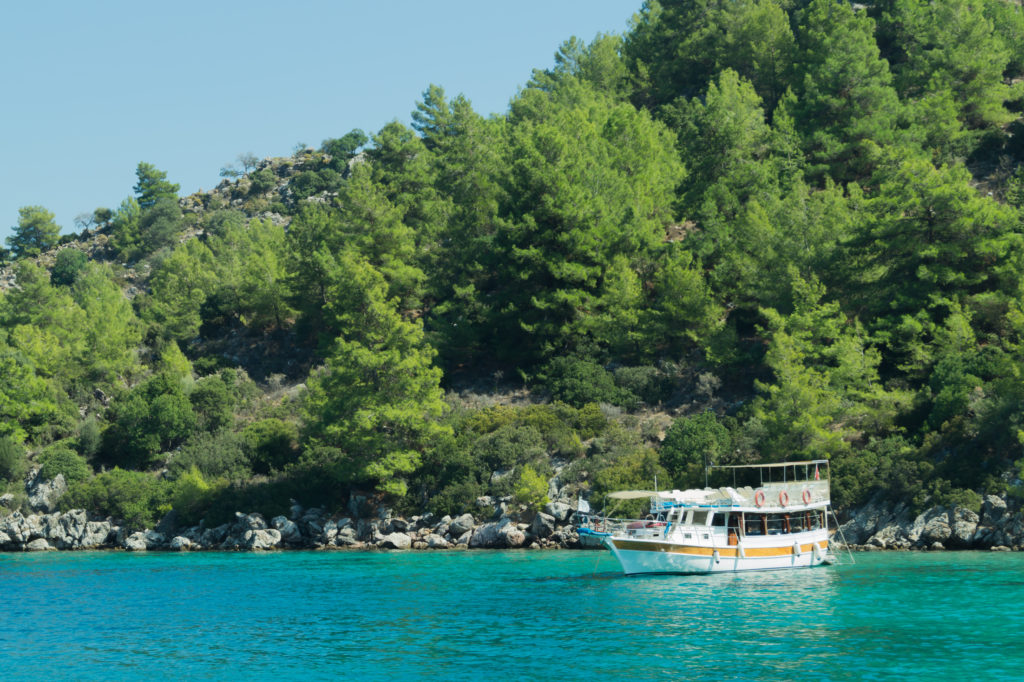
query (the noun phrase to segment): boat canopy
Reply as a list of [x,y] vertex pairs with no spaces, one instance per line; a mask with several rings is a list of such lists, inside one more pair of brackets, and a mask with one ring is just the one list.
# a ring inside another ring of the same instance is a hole
[[622,500],[641,499],[654,497],[658,495],[658,493],[653,491],[633,490],[627,490],[623,491],[617,491],[608,494],[608,497],[612,499]]

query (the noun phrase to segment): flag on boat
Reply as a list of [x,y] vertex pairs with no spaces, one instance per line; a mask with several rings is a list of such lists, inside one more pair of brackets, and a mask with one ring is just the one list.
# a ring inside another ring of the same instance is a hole
[[820,480],[820,475],[818,466],[816,463],[815,470],[814,479],[817,480],[815,481]]
[[591,509],[589,503],[581,497],[579,497],[577,511],[580,513],[590,513]]

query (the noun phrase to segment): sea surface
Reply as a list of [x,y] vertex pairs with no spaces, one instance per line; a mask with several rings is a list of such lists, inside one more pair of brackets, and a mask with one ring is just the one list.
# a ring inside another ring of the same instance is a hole
[[1024,678],[1024,553],[861,553],[835,567],[728,575],[623,577],[608,552],[554,551],[387,552],[331,552],[139,554],[117,552],[0,554],[0,680],[119,679],[586,680],[762,680],[1011,680]]

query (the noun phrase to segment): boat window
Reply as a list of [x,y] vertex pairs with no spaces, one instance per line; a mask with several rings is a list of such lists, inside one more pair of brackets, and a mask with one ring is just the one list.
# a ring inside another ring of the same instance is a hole
[[785,519],[785,515],[781,514],[769,514],[767,520],[767,534],[772,535],[782,534],[786,533]]
[[708,511],[693,511],[693,519],[692,521],[693,525],[702,526],[707,525],[708,519]]
[[806,531],[805,520],[805,515],[800,513],[791,515],[787,515],[790,529],[790,532],[795,533]]
[[726,524],[726,520],[729,514],[721,513],[715,513],[712,518],[711,525],[718,527],[724,527]]
[[745,535],[763,535],[763,528],[762,521],[763,515],[753,514],[746,514],[744,528]]

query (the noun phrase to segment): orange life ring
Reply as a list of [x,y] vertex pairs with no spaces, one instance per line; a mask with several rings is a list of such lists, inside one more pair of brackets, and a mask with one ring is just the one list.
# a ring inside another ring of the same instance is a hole
[[784,490],[780,491],[778,499],[779,499],[780,506],[784,507],[788,504],[789,500],[788,493]]
[[810,504],[812,497],[811,491],[805,487],[802,494],[802,499],[805,504]]
[[765,494],[763,490],[758,490],[755,494],[754,500],[756,507],[762,507],[765,501]]

